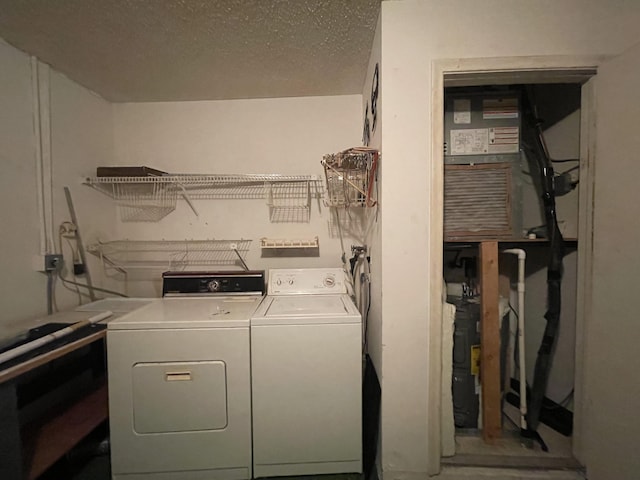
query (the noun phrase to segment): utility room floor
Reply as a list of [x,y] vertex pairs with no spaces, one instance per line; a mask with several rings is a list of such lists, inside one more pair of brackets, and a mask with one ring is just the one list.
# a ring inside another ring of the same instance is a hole
[[[571,439],[540,423],[539,432],[549,447],[549,452],[543,452],[537,444],[531,448],[523,443],[517,426],[505,418],[503,438],[492,446],[484,443],[478,431],[472,432],[468,431],[456,433],[456,456],[442,459],[442,474],[432,478],[436,480],[470,480],[474,479],[509,480],[584,480],[583,469],[571,454]],[[106,437],[106,425],[97,430],[92,438],[87,439],[87,454],[75,455],[63,459],[42,476],[40,480],[111,480],[109,456],[105,450],[95,447]],[[307,477],[289,477],[285,480],[362,480],[362,475],[323,475]],[[517,421],[519,413],[515,407],[505,404],[505,413],[511,419]]]
[[516,423],[519,419],[519,412],[517,408],[507,404],[504,408],[503,436],[492,445],[487,444],[483,441],[479,431],[457,431],[455,439],[456,443],[456,456],[442,458],[443,465],[458,466],[492,467],[513,468],[563,469],[580,470],[582,465],[572,456],[571,438],[561,434],[541,423],[538,431],[548,447],[548,452],[543,451],[538,443],[520,438],[519,429]]

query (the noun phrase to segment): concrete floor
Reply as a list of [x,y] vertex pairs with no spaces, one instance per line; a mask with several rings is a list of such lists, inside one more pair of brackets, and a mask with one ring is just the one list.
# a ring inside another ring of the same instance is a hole
[[561,434],[541,423],[538,431],[549,448],[549,452],[542,451],[539,445],[524,441],[520,436],[518,427],[513,421],[519,419],[519,410],[507,403],[504,407],[504,412],[512,421],[505,419],[502,438],[492,445],[488,445],[483,441],[479,432],[458,432],[455,437],[456,453],[453,457],[443,458],[441,475],[431,478],[441,480],[466,480],[477,479],[514,480],[586,480],[582,468],[572,455],[571,438]]
[[[450,466],[444,465],[441,474],[435,477],[430,477],[434,480],[484,480],[585,480],[585,476],[579,471],[564,470],[497,468],[490,468],[467,466]],[[76,465],[71,469],[61,466],[56,466],[40,480],[110,480],[110,468],[108,455],[101,455],[89,459],[82,465]],[[361,475],[322,475],[324,476],[301,477],[287,477],[287,480],[361,480]]]
[[[441,474],[432,478],[436,480],[470,480],[474,479],[511,480],[586,480],[582,470],[571,454],[570,438],[561,435],[542,424],[539,431],[549,446],[550,452],[542,452],[539,447],[526,449],[517,435],[507,430],[502,440],[495,446],[487,446],[478,435],[468,433],[456,435],[456,456],[443,459]],[[109,432],[104,424],[89,437],[71,454],[61,460],[42,476],[40,480],[110,480],[110,463],[105,441]],[[328,475],[305,477],[287,477],[287,480],[362,480],[362,475]],[[512,414],[512,418],[517,418],[517,409]]]
[[455,466],[443,466],[441,474],[435,477],[430,477],[434,480],[470,480],[474,479],[485,480],[571,480],[585,480],[585,476],[581,472],[568,470],[524,469],[501,468],[465,467]]

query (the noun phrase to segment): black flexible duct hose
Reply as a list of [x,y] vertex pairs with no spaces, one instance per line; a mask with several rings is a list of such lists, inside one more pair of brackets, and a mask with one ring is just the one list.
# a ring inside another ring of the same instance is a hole
[[535,159],[539,167],[541,182],[541,196],[543,204],[549,242],[549,253],[547,267],[547,311],[544,316],[547,322],[537,357],[527,416],[527,422],[528,430],[545,445],[536,433],[539,423],[539,418],[552,364],[553,349],[557,335],[560,320],[561,300],[561,284],[563,272],[563,238],[558,226],[555,200],[554,177],[553,167],[543,140],[541,122],[537,115],[532,88],[526,87],[523,97],[523,140],[529,151]]

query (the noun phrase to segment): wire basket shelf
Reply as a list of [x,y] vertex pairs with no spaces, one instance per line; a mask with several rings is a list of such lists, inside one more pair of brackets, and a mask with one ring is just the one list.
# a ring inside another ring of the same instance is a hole
[[375,181],[379,154],[377,150],[363,147],[359,147],[346,150],[340,153],[324,155],[322,162],[324,169],[327,188],[326,205],[333,207],[370,207],[375,206],[377,202],[373,197],[373,189]]
[[248,252],[251,244],[251,240],[212,240],[121,240],[98,242],[87,247],[87,251],[99,257],[105,265],[121,271],[136,269],[182,270],[188,267],[205,267],[219,265],[242,265],[242,261]]
[[120,215],[120,219],[124,222],[156,222],[175,210],[178,196],[178,190],[175,184],[155,183],[135,183],[123,184],[117,183],[111,185],[112,191],[112,196],[115,200]]
[[270,210],[271,221],[309,221],[309,214],[311,198],[322,198],[324,193],[321,177],[311,175],[251,174],[221,174],[216,175],[182,174],[140,177],[119,176],[115,177],[87,177],[83,183],[114,199],[118,207],[121,220],[126,222],[141,221],[158,221],[176,209],[177,199],[184,198],[195,211],[191,200],[233,199],[266,199]]
[[274,223],[290,222],[297,223],[304,223],[309,222],[312,193],[310,182],[303,182],[301,183],[277,183],[269,185],[267,191],[267,204],[269,208],[270,217],[270,221]]

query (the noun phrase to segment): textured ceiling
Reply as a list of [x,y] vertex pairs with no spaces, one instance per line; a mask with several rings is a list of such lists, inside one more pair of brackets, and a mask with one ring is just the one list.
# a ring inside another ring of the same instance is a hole
[[0,37],[16,47],[39,58],[67,76],[111,101],[120,102],[195,100],[330,95],[361,93],[380,6],[380,0],[0,0]]

